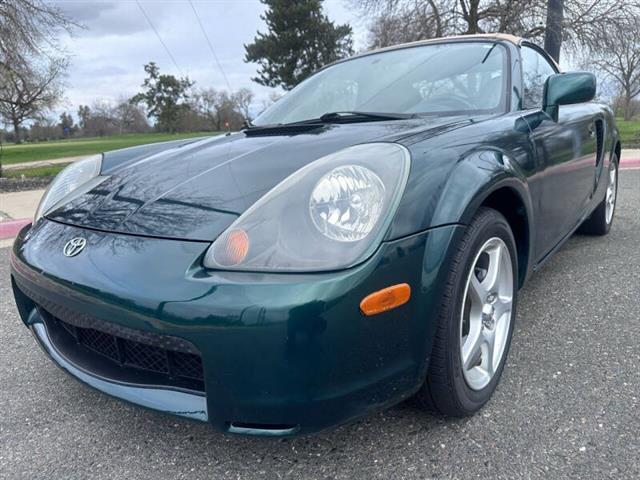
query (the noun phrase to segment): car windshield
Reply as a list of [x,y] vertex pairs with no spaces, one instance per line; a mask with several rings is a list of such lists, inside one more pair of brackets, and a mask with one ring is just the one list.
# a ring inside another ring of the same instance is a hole
[[457,114],[490,113],[504,109],[506,86],[506,56],[504,47],[494,42],[456,42],[408,47],[361,56],[329,66],[304,81],[267,109],[254,121],[254,125],[284,124],[318,118],[325,113],[354,111],[384,113],[425,114]]

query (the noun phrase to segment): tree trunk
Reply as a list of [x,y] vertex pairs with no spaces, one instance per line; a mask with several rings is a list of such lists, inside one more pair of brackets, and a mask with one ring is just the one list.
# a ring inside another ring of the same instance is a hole
[[21,143],[21,140],[20,123],[18,119],[14,118],[12,122],[13,123],[14,131],[14,141],[17,145]]
[[631,105],[632,99],[631,95],[629,91],[625,91],[624,96],[624,113],[623,117],[625,121],[631,120]]
[[468,9],[464,1],[460,2],[463,12],[463,16],[467,23],[467,34],[474,34],[483,33],[479,26],[479,0],[471,0],[468,5]]
[[564,0],[547,0],[547,11],[544,48],[549,55],[557,62],[559,62],[560,53],[562,41],[562,29],[564,6]]

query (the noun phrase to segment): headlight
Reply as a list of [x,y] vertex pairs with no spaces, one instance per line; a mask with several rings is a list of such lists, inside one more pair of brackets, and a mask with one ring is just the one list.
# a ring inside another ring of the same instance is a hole
[[357,165],[348,165],[335,168],[321,178],[312,191],[309,204],[311,219],[320,232],[334,240],[346,242],[360,241],[372,231],[380,216],[384,200],[385,187],[381,179],[372,171],[366,167]]
[[355,265],[366,259],[379,245],[393,217],[408,177],[411,156],[405,147],[392,143],[371,143],[351,147],[321,158],[302,168],[281,182],[240,216],[210,247],[204,258],[204,266],[208,268],[263,272],[303,272],[337,270]]
[[46,190],[38,206],[34,219],[34,223],[47,213],[65,204],[90,190],[106,179],[107,177],[99,176],[102,162],[102,154],[98,154],[75,162],[69,165],[58,174]]

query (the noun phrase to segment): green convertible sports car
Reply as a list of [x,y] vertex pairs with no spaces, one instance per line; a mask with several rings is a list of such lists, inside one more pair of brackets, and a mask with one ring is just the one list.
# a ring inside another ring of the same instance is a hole
[[43,197],[34,221],[17,238],[11,256],[12,283],[20,315],[50,359],[72,376],[105,393],[153,409],[210,423],[223,432],[280,437],[322,430],[414,396],[427,409],[453,416],[473,415],[491,398],[504,368],[514,327],[518,289],[576,230],[599,235],[608,233],[614,216],[620,143],[611,109],[593,102],[596,77],[586,72],[563,73],[542,49],[521,39],[502,35],[478,35],[417,42],[364,53],[325,67],[293,89],[240,132],[216,137],[164,143],[110,152],[73,163],[59,174]]

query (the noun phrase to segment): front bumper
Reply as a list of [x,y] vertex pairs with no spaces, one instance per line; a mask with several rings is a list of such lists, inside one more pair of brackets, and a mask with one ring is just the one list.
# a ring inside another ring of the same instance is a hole
[[73,363],[59,352],[51,340],[44,323],[36,310],[34,310],[29,320],[32,331],[43,349],[61,368],[79,380],[99,390],[121,399],[149,408],[197,420],[207,421],[206,398],[203,396],[171,389],[125,384],[108,380],[88,372]]
[[[218,430],[235,433],[284,436],[299,433],[310,433],[345,422],[373,410],[399,402],[416,391],[424,380],[450,248],[462,231],[460,226],[442,227],[384,244],[367,262],[346,271],[317,274],[256,274],[206,271],[199,265],[209,244],[104,233],[43,220],[31,229],[26,227],[15,242],[11,258],[12,274],[20,315],[53,360],[74,377],[106,393],[146,407],[211,423]],[[151,335],[182,339],[195,347],[201,356],[204,375],[203,393],[152,381],[125,381],[74,361],[53,343],[45,318],[56,305],[64,315],[87,317]],[[394,310],[367,318],[359,312],[359,301],[372,292],[396,283],[409,283],[413,293],[410,302]],[[66,241],[81,235],[88,241],[85,250],[75,257],[65,257],[62,252]]]

